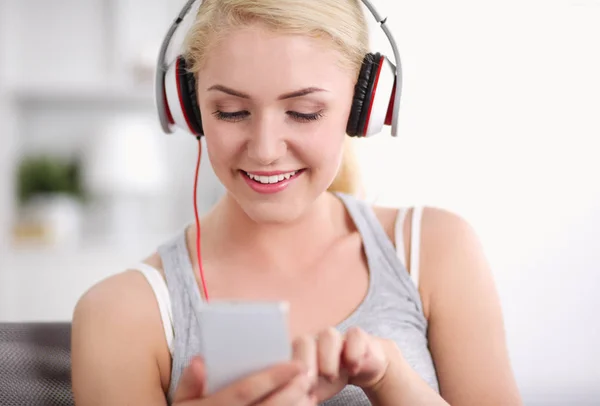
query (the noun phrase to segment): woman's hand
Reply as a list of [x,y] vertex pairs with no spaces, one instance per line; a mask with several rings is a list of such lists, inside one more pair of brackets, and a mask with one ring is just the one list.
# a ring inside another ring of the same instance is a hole
[[319,333],[316,337],[302,336],[295,340],[293,344],[294,359],[301,361],[305,364],[315,383],[313,390],[317,398],[317,402],[321,402],[334,396],[348,384],[359,386],[364,390],[374,390],[383,379],[388,369],[392,357],[401,356],[394,344],[382,339],[370,335],[359,328],[350,328],[344,336],[332,327]]
[[313,382],[304,366],[298,362],[293,362],[277,365],[240,380],[225,388],[209,396],[204,397],[204,384],[206,379],[204,365],[200,358],[194,358],[188,367],[184,370],[173,400],[173,406],[308,406],[312,406],[316,404],[315,396],[309,393]]

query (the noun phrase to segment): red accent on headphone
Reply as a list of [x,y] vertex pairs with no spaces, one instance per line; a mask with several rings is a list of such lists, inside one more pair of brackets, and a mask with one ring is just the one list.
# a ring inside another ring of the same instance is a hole
[[394,106],[395,102],[396,86],[396,82],[397,78],[395,78],[392,92],[385,121],[385,125],[391,125],[392,123]]

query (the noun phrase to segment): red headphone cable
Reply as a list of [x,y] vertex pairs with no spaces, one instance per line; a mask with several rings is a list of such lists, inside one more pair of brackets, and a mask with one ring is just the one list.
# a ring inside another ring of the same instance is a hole
[[196,250],[199,273],[200,277],[205,301],[208,302],[209,298],[202,264],[201,257],[200,246],[201,248],[201,240],[200,223],[198,211],[197,198],[197,193],[199,172],[202,152],[202,148],[201,137],[197,137],[198,143],[198,155],[195,173],[193,193],[194,210],[196,225]]

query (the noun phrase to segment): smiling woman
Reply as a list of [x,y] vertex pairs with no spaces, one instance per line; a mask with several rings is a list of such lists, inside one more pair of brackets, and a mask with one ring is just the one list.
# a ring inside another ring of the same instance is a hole
[[[216,174],[248,216],[255,221],[281,222],[297,218],[332,182],[338,172],[343,153],[342,146],[346,137],[345,126],[350,110],[356,75],[339,66],[340,54],[322,46],[322,39],[307,40],[303,35],[277,35],[260,23],[237,29],[219,40],[220,46],[213,48],[210,58],[203,63],[197,74],[197,91],[200,109],[214,113],[202,117],[208,154]],[[286,193],[273,196],[278,201],[289,201],[289,205],[274,204],[254,192],[264,188],[250,189],[242,172],[278,174],[295,171],[297,176],[285,183]],[[320,60],[322,64],[314,64],[314,58]]]
[[[79,405],[99,404],[284,406],[291,405],[362,406],[445,405],[462,406],[521,405],[505,347],[500,309],[490,272],[474,232],[461,218],[440,210],[373,207],[359,198],[330,189],[347,188],[355,167],[347,135],[366,136],[383,126],[389,112],[397,111],[392,91],[396,71],[382,55],[368,53],[367,26],[359,0],[205,0],[188,35],[185,57],[177,59],[175,67],[188,66],[158,96],[159,106],[166,95],[168,109],[158,111],[167,130],[174,121],[205,139],[210,163],[227,192],[200,221],[201,227],[189,226],[135,268],[97,284],[79,302],[73,320],[73,388]],[[287,302],[293,360],[254,372],[213,393],[205,393],[203,330],[210,328],[197,317],[209,297],[202,289],[214,300]],[[181,99],[198,108],[192,114],[201,120],[189,126]],[[171,121],[166,113],[182,113]],[[176,74],[170,67],[164,76]]]
[[[332,44],[338,51],[332,64],[352,73],[352,89],[358,76],[364,56],[368,51],[368,29],[361,10],[347,6],[342,2],[325,2],[318,16],[312,20],[305,17],[311,6],[307,3],[295,2],[279,6],[271,2],[265,3],[250,9],[236,6],[236,2],[227,1],[221,8],[214,2],[203,3],[194,23],[186,38],[185,45],[185,59],[190,72],[198,73],[206,63],[207,57],[215,47],[224,45],[221,41],[233,26],[247,26],[254,20],[266,27],[268,32],[275,32],[291,36],[298,34],[304,36],[308,33],[311,37],[330,40],[326,42],[316,42],[316,46],[325,46],[326,54]],[[337,174],[327,190],[355,195],[361,193],[360,177],[358,171],[358,164],[351,141],[345,137],[343,153]],[[299,121],[312,121],[320,119],[324,113],[317,100],[312,100],[313,107],[304,102],[304,108],[308,113],[289,111],[290,116]],[[298,98],[327,90],[314,86],[278,95],[278,100]],[[229,88],[220,84],[214,84],[208,90],[219,90],[227,94],[245,99],[252,98],[247,93]],[[219,118],[239,121],[246,112],[225,113],[220,111],[215,111]],[[284,72],[275,66],[269,66],[263,72],[270,77],[285,77]],[[278,57],[285,66],[290,66],[285,59],[295,51],[289,48]],[[246,54],[247,62],[259,60],[260,55]],[[311,64],[316,55],[312,54],[306,57],[305,62]],[[335,20],[340,20],[350,25],[335,24]],[[213,62],[216,56],[210,55]]]

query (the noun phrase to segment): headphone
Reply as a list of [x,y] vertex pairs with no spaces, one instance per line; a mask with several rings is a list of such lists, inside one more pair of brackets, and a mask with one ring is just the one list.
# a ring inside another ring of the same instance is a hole
[[[392,63],[387,57],[379,53],[368,53],[364,58],[359,76],[355,85],[352,107],[348,120],[346,131],[351,137],[369,137],[382,131],[384,125],[392,125],[391,136],[397,136],[397,126],[402,84],[402,74],[400,56],[394,38],[386,25],[387,17],[382,17],[369,0],[361,0],[375,18],[386,35],[391,45],[397,66]],[[196,0],[188,0],[168,31],[160,49],[156,72],[155,101],[161,126],[165,133],[173,133],[177,127],[199,138],[203,135],[202,119],[196,92],[196,80],[193,73],[188,71],[185,59],[180,54],[170,65],[165,62],[167,50],[178,27]]]

